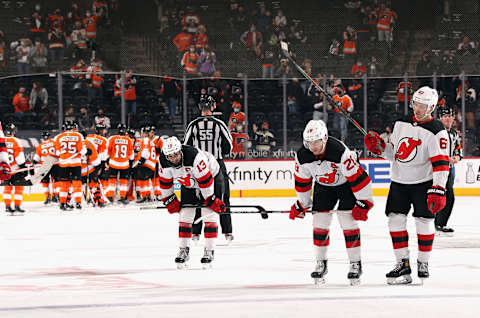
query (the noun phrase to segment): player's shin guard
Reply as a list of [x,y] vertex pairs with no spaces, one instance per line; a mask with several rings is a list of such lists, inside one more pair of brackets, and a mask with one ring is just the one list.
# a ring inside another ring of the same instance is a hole
[[41,184],[44,195],[45,193],[46,198],[49,198],[50,196],[50,194],[49,183],[44,183],[43,181]]
[[117,179],[115,178],[110,178],[108,184],[108,185],[106,193],[107,198],[109,198],[109,200],[113,201],[114,193],[115,193],[116,183]]
[[357,262],[361,260],[361,247],[360,230],[361,229],[358,228],[354,229],[344,230],[344,234],[347,251],[347,252],[350,262]]
[[72,196],[74,199],[76,204],[77,203],[81,203],[82,199],[82,182],[79,180],[73,180],[72,183],[72,190],[73,188]]
[[60,203],[66,203],[67,201],[67,197],[69,190],[70,183],[67,181],[59,181],[60,185],[60,194],[59,192],[60,199]]
[[216,222],[205,222],[204,232],[205,242],[205,248],[208,250],[213,250],[215,247],[215,241],[218,235],[218,226]]
[[5,204],[7,208],[11,206],[12,198],[12,191],[13,187],[11,186],[5,186],[4,188],[3,195],[3,199]]
[[154,191],[154,195],[157,196],[161,196],[160,181],[158,177],[156,177],[152,179],[153,187]]
[[434,219],[430,219],[418,217],[416,217],[415,220],[418,242],[418,261],[428,263],[430,256],[432,250],[435,232],[434,223]]
[[180,246],[181,248],[188,247],[189,247],[191,238],[192,238],[192,223],[180,222],[179,223],[179,230]]
[[21,203],[22,203],[23,199],[24,186],[15,186],[14,193],[14,203],[15,207],[20,207]]
[[329,229],[315,228],[314,227],[313,231],[314,255],[316,260],[326,260],[327,258],[327,252],[329,244]]
[[128,179],[120,179],[119,182],[119,190],[120,196],[122,199],[126,199],[127,198],[128,184]]
[[394,213],[389,214],[388,224],[392,241],[394,252],[397,262],[399,262],[403,259],[409,259],[408,238],[409,240],[407,229],[406,227],[407,219],[406,215]]

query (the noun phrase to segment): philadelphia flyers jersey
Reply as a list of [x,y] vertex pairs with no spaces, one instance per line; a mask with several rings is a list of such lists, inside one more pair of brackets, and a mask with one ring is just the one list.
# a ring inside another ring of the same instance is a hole
[[108,139],[100,135],[94,134],[88,134],[87,139],[91,141],[94,145],[97,151],[100,160],[102,161],[106,161],[108,157],[107,151],[108,143]]
[[53,139],[47,139],[37,146],[36,149],[33,159],[34,161],[39,163],[43,163],[43,162],[47,156],[50,156],[57,157],[56,154],[55,147],[55,143]]
[[109,166],[112,168],[121,170],[130,168],[130,162],[128,161],[133,161],[134,157],[133,144],[132,140],[128,136],[118,135],[114,135],[109,138],[108,143],[108,148]]
[[68,167],[81,167],[81,156],[86,153],[86,149],[83,143],[84,138],[80,133],[71,131],[67,131],[62,133],[61,133],[55,137],[56,154],[59,158],[59,166],[63,168]]
[[19,168],[19,166],[25,163],[24,147],[21,145],[21,141],[18,138],[11,136],[5,138],[5,142],[8,158],[8,163],[13,171]]
[[154,139],[149,139],[148,137],[144,139],[144,141],[143,146],[141,151],[140,158],[144,158],[145,160],[143,164],[143,166],[147,167],[152,170],[155,171],[155,167],[157,162],[156,145],[156,140]]
[[89,149],[91,153],[88,156],[87,154],[83,155],[81,160],[82,164],[82,168],[81,172],[82,176],[85,176],[92,173],[98,165],[100,165],[101,161],[98,155],[98,153],[96,149],[95,144],[88,139],[84,139],[84,144],[88,152]]
[[210,196],[214,193],[214,178],[219,172],[220,168],[218,162],[212,154],[201,150],[192,146],[186,145],[182,145],[182,151],[183,155],[182,162],[182,166],[178,167],[172,166],[163,153],[160,154],[159,163],[159,174],[160,186],[162,190],[162,199],[174,193],[174,180],[180,180],[183,185],[188,188],[195,188],[199,189],[204,199]]
[[314,183],[324,186],[338,186],[349,182],[353,193],[358,200],[369,200],[373,203],[371,185],[371,179],[359,163],[355,152],[348,149],[345,144],[333,137],[329,136],[326,145],[326,149],[323,155],[316,156],[308,149],[303,147],[296,152],[294,177],[295,181],[295,187],[299,201],[305,207],[312,207],[312,201],[311,194],[313,182]]
[[441,122],[432,118],[431,120],[420,123],[416,121],[414,117],[410,117],[396,122],[390,139],[390,143],[386,145],[383,155],[386,159],[392,161],[391,176],[392,181],[403,184],[419,184],[433,179],[433,185],[445,187],[448,178],[449,170],[449,163],[448,159],[449,151],[449,138],[446,130]]

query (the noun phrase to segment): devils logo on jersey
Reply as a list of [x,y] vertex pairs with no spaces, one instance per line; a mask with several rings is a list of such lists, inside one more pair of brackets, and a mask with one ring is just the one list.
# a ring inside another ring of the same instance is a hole
[[416,157],[417,153],[417,148],[422,142],[420,139],[416,140],[410,137],[405,137],[400,140],[399,145],[399,146],[395,155],[395,160],[404,163],[408,162],[412,160]]
[[331,166],[333,169],[331,172],[323,174],[324,175],[318,175],[315,177],[316,181],[317,182],[321,184],[332,184],[338,182],[339,178],[339,175],[337,174],[338,168],[338,166],[333,163],[332,162]]

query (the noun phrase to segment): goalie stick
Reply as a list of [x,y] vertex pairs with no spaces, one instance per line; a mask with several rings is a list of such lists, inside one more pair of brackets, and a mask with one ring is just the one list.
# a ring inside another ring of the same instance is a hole
[[356,128],[360,130],[363,135],[367,135],[366,130],[354,119],[339,105],[339,103],[335,101],[331,95],[325,90],[309,75],[298,65],[292,57],[288,49],[288,44],[282,40],[280,43],[282,52],[303,76],[317,88],[321,92],[325,95],[329,102],[345,116]]
[[21,172],[29,171],[30,170],[35,169],[34,175],[27,175],[24,180],[19,180],[14,183],[16,184],[7,183],[9,182],[0,184],[1,186],[10,185],[27,186],[31,186],[40,182],[48,173],[51,169],[53,165],[57,162],[57,158],[51,156],[47,156],[41,165],[36,165],[24,168],[19,169],[12,171],[12,175]]

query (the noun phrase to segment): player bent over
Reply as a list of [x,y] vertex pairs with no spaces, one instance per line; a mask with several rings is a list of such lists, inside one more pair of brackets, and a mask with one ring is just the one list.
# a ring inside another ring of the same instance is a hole
[[449,172],[449,160],[448,156],[449,140],[447,132],[440,121],[434,119],[432,115],[438,100],[437,90],[424,85],[413,94],[411,105],[415,115],[396,122],[389,143],[385,144],[378,134],[371,132],[365,136],[365,144],[370,151],[392,161],[391,176],[391,183],[386,205],[386,214],[388,218],[388,224],[397,263],[393,270],[386,274],[388,284],[407,284],[412,282],[409,258],[407,223],[407,216],[412,204],[418,242],[418,249],[417,268],[418,276],[422,281],[429,277],[428,264],[433,244],[435,230],[434,225],[435,214],[442,210],[446,204],[445,189]]
[[[189,257],[189,252],[192,235],[192,225],[195,214],[195,207],[184,207],[180,205],[191,204],[203,204],[214,212],[220,213],[226,210],[225,204],[219,199],[223,193],[223,176],[219,171],[219,165],[216,159],[210,154],[192,146],[184,145],[175,137],[170,137],[164,140],[159,160],[159,178],[162,191],[162,200],[167,207],[169,213],[179,213],[179,227],[180,249],[175,261],[178,269],[185,268]],[[204,220],[205,226],[204,230],[205,242],[204,256],[200,259],[204,269],[209,267],[214,258],[215,241],[218,234],[218,215],[202,208],[202,216],[207,216]],[[182,204],[178,199],[174,192],[173,183],[176,178],[182,186],[181,196]]]
[[[327,128],[324,122],[320,120],[311,120],[306,126],[303,134],[304,146],[296,152],[295,185],[298,199],[291,208],[290,219],[303,218],[307,209],[312,206],[313,216],[313,238],[316,267],[311,276],[315,279],[315,283],[324,283],[327,272],[327,249],[329,245],[329,230],[332,219],[332,211],[339,200],[338,210],[346,210],[352,213],[338,212],[337,217],[344,234],[347,251],[350,262],[350,267],[347,277],[352,285],[359,284],[362,271],[360,243],[360,231],[357,221],[366,221],[368,211],[373,207],[373,203],[370,178],[358,162],[356,153],[348,149],[344,143],[333,137],[329,137]],[[313,202],[311,195],[313,183]]]

